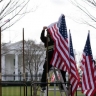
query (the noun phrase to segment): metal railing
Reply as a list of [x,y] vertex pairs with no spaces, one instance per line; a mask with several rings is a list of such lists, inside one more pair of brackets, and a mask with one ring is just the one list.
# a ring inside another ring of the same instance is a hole
[[[33,96],[33,90],[34,92],[33,87],[35,84],[37,87],[41,84],[40,79],[42,77],[38,76],[38,78],[39,78],[37,82],[36,83],[33,79],[33,82],[31,79],[31,81],[28,79],[27,78],[32,78],[30,76],[26,78],[26,80],[27,81],[23,81],[23,75],[3,75],[5,78],[6,80],[6,76],[7,77],[11,78],[9,77],[14,78],[12,77],[16,78],[14,77],[22,78],[16,81],[14,80],[9,81],[11,80],[5,81],[1,81],[0,84],[2,87],[2,96]],[[61,82],[52,82],[54,83],[49,82],[46,84],[50,84],[50,87],[52,83],[54,85],[52,86],[59,84],[61,84]],[[77,90],[75,96],[84,96],[83,94],[79,95],[78,95],[78,91],[82,91],[81,90]],[[55,90],[53,86],[52,88],[53,88],[52,92],[53,91]],[[68,85],[68,84],[71,85],[69,83],[65,83]],[[39,88],[40,90],[40,87]],[[72,90],[71,91],[72,93]]]
[[2,96],[28,96],[27,93],[27,86],[26,82],[20,82],[19,80],[19,82],[5,81],[1,81],[0,84],[2,87]]

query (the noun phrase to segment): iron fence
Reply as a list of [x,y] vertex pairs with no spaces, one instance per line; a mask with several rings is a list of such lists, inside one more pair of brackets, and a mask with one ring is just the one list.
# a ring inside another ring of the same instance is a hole
[[[23,77],[23,75],[18,75],[20,76],[16,75],[3,75],[4,78],[5,76],[5,80],[2,80],[0,83],[0,84],[2,88],[2,96],[33,96],[33,91],[34,91],[33,87],[34,85],[39,88],[38,89],[39,94],[38,92],[37,96],[41,96],[39,95],[40,93],[40,89],[39,85],[42,83],[40,81],[41,77],[42,76],[38,76],[38,78],[39,78],[36,82],[34,78],[33,80],[31,79],[30,80],[28,79],[27,78],[32,78],[29,76],[29,77],[28,76],[24,82]],[[53,91],[55,91],[54,86],[57,88],[59,86],[56,87],[55,85],[61,84],[61,82],[48,82],[47,84],[51,86],[53,87],[51,87]],[[79,91],[81,91],[81,89],[78,89],[76,92],[75,96],[85,96],[82,94],[78,94]],[[20,78],[18,80],[16,79],[10,79],[6,80],[6,77],[13,78],[18,78],[16,77]],[[66,81],[67,86],[69,84],[71,87],[72,90],[72,86],[67,82]],[[37,76],[32,76],[35,78]],[[71,93],[72,95],[72,91],[71,89]]]

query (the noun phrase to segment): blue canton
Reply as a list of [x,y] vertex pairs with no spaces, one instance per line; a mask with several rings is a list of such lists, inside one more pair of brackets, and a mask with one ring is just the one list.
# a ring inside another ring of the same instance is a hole
[[58,28],[59,26],[59,31],[61,35],[62,35],[64,39],[68,38],[67,31],[66,23],[65,18],[65,16],[63,14],[59,20],[58,25],[59,25]]
[[71,33],[70,34],[70,54],[73,58],[74,57],[73,46],[72,42]]
[[93,60],[91,48],[90,44],[90,40],[89,33],[87,39],[86,44],[84,50],[84,51],[86,55],[87,56],[91,56],[92,57],[92,61]]

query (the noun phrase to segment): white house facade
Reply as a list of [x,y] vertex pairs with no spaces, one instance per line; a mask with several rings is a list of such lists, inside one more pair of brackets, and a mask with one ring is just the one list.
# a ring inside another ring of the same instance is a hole
[[[23,79],[22,74],[23,76],[23,59],[22,55],[20,51],[20,47],[22,46],[22,42],[18,42],[13,44],[11,43],[5,44],[3,48],[2,46],[2,50],[1,53],[2,51],[1,60],[1,66],[2,74],[1,72],[2,76],[2,81],[19,81]],[[27,74],[28,78],[27,76],[27,80],[30,80],[30,72],[27,70],[25,70],[25,74]],[[43,65],[39,66],[39,69],[38,74],[42,74],[42,66]]]

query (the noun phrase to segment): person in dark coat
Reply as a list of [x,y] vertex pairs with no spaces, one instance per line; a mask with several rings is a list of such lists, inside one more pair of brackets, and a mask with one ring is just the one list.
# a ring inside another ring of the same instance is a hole
[[[52,66],[50,63],[51,60],[54,52],[54,42],[51,37],[49,33],[48,31],[48,33],[48,39],[47,37],[46,35],[45,37],[45,31],[47,31],[49,30],[47,30],[47,28],[48,27],[44,26],[42,31],[41,34],[40,38],[42,42],[43,42],[46,49],[47,49],[48,49],[48,65],[46,65],[47,63],[47,56],[45,57],[45,61],[43,67],[43,73],[41,79],[41,83],[40,87],[41,85],[42,90],[43,90],[47,89],[45,88],[47,84],[42,84],[44,82],[46,82],[47,75],[47,71],[48,73]],[[66,82],[66,72],[61,70],[60,69],[64,82]],[[48,44],[48,47],[49,48],[47,48],[47,44]],[[48,43],[47,43],[47,39],[48,41]],[[47,67],[46,66],[48,66],[48,70]]]

